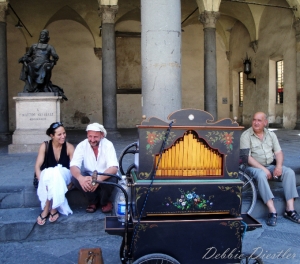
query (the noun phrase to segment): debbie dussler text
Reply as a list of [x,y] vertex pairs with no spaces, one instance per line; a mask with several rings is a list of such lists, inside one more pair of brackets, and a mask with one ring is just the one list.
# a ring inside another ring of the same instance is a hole
[[[258,258],[265,259],[284,259],[282,258],[289,259],[293,259],[297,258],[295,253],[290,253],[291,249],[283,250],[273,253],[263,249],[262,247],[256,247],[258,248],[254,248],[252,253],[246,255],[250,258],[254,259],[260,257]],[[203,259],[242,259],[245,255],[240,252],[237,248],[230,249],[230,248],[226,249],[223,253],[218,253],[217,248],[213,247],[211,247],[206,249],[207,251],[202,258]]]

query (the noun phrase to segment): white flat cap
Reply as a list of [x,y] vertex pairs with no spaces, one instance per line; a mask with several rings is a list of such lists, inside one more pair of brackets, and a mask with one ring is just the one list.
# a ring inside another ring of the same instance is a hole
[[104,137],[106,137],[107,133],[107,132],[104,127],[104,126],[98,123],[91,123],[93,124],[89,124],[86,129],[86,131],[99,131],[104,133]]

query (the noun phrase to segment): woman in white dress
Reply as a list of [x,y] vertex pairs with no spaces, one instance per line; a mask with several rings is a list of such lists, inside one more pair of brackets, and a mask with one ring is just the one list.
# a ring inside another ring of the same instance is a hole
[[[62,122],[56,122],[51,124],[46,133],[51,139],[48,143],[48,148],[45,142],[41,144],[38,153],[35,166],[35,172],[39,183],[37,191],[38,196],[41,203],[42,212],[38,217],[36,222],[40,225],[44,225],[48,216],[50,222],[55,222],[59,217],[59,213],[67,215],[72,212],[68,204],[65,194],[71,187],[71,174],[69,168],[70,160],[72,159],[74,151],[74,146],[66,141],[66,132]],[[41,171],[41,167],[45,160],[45,168]],[[47,148],[47,154],[45,153]]]

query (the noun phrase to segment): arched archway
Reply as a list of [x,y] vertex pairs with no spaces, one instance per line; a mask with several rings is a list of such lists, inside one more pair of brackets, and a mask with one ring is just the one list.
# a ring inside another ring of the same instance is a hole
[[72,20],[59,20],[47,25],[50,35],[50,42],[59,56],[59,60],[52,73],[52,82],[64,89],[65,94],[69,100],[61,104],[61,118],[67,128],[85,128],[87,123],[94,122],[102,122],[102,99],[101,86],[102,78],[101,74],[102,70],[102,63],[94,53],[94,40],[89,30],[81,24]]
[[[84,19],[73,9],[67,5],[66,5],[54,14],[47,22],[44,28],[46,28],[52,23],[56,21],[63,20],[71,20],[79,23],[85,27],[91,34],[93,36],[93,35],[88,25]],[[94,37],[93,37],[94,41],[94,47],[96,46]]]

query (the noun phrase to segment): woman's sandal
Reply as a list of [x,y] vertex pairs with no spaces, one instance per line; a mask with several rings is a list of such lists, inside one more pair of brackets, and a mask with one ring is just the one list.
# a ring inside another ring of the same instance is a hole
[[46,223],[46,220],[49,215],[48,213],[44,218],[42,215],[42,213],[37,217],[41,219],[41,223],[40,224],[37,218],[37,224],[42,226],[43,225]]
[[284,217],[296,223],[300,224],[300,215],[294,210],[290,211],[286,211],[285,210]]
[[267,225],[272,226],[276,226],[277,218],[277,213],[270,213],[268,214]]
[[[53,222],[57,221],[57,220],[59,217],[59,212],[57,211],[53,214],[50,213],[49,222]],[[57,216],[55,219],[54,217],[57,215]],[[50,220],[53,219],[55,220]]]

